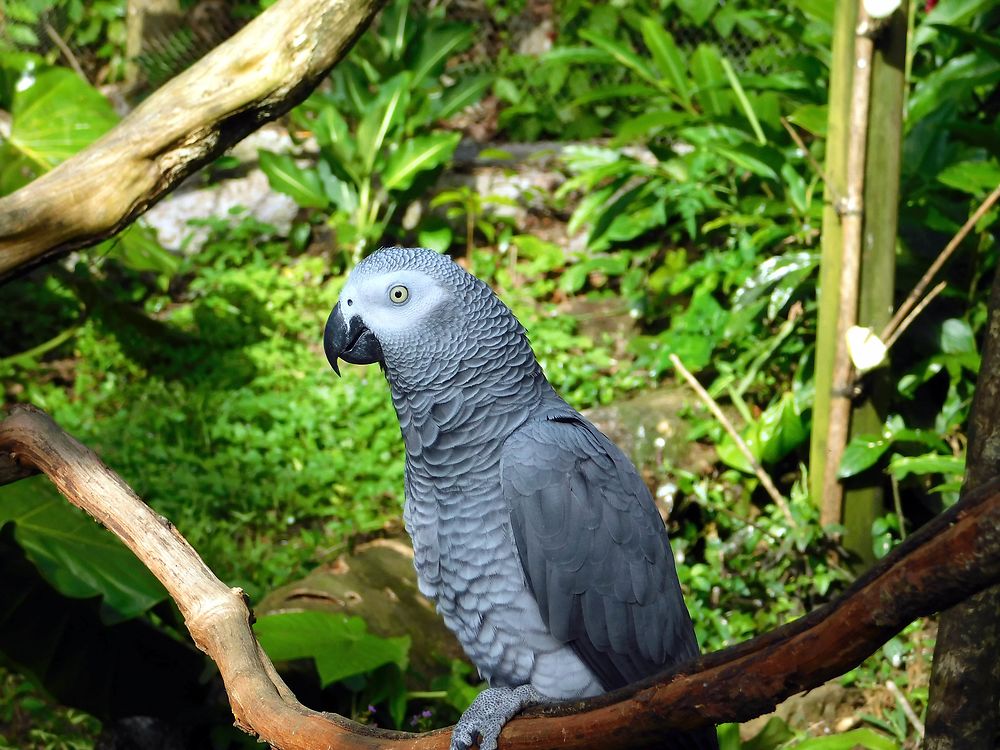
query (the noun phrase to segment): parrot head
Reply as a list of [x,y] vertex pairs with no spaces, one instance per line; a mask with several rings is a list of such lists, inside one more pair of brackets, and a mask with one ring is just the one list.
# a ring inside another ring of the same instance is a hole
[[487,286],[446,257],[431,250],[392,247],[380,250],[364,259],[353,269],[327,322],[324,334],[324,349],[331,366],[339,374],[338,359],[354,364],[379,363],[388,374],[445,367],[454,357],[484,326],[475,324],[485,316],[495,323],[498,318],[513,317]]

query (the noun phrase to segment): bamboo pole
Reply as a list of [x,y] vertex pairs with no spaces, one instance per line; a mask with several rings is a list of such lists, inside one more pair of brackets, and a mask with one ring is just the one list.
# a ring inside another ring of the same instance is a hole
[[875,44],[868,34],[869,20],[864,8],[857,8],[858,19],[855,40],[847,140],[844,201],[838,208],[842,237],[835,340],[833,344],[832,371],[821,498],[820,517],[822,525],[838,523],[842,517],[843,489],[837,474],[849,434],[853,392],[853,369],[846,343],[847,330],[857,323],[864,209],[864,190],[872,59]]

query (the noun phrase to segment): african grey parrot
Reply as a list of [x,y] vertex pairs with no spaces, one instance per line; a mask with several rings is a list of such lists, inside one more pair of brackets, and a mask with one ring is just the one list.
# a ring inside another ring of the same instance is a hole
[[[452,735],[451,750],[471,748],[479,732],[481,750],[492,750],[505,723],[526,705],[599,695],[699,655],[693,627],[681,593],[665,527],[636,468],[612,442],[554,392],[536,360],[523,327],[486,284],[434,250],[391,247],[374,253],[354,267],[327,322],[324,337],[325,354],[339,375],[338,358],[353,364],[379,363],[387,377],[406,449],[404,524],[412,539],[419,588],[435,605],[488,685],[462,716]],[[714,729],[664,736],[664,747],[716,749]]]

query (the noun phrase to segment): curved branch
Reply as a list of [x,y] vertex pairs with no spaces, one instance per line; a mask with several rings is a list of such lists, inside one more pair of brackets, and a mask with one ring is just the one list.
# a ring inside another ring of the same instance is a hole
[[333,65],[344,56],[385,0],[280,0],[186,71],[166,83],[98,141],[19,190],[0,199],[0,280],[76,249],[101,241],[121,230],[185,178],[264,123],[279,116],[306,97]]
[[[501,748],[516,750],[558,747],[623,749],[659,746],[662,731],[744,720],[771,710],[778,702],[853,668],[914,618],[939,611],[1000,580],[1000,482],[994,481],[973,493],[915,533],[838,598],[801,619],[732,648],[716,652],[650,680],[595,699],[532,711],[510,723],[502,735]],[[339,717],[309,710],[296,701],[254,639],[242,593],[221,583],[168,521],[155,514],[95,454],[61,430],[45,413],[31,407],[17,406],[0,425],[0,454],[7,453],[24,471],[34,467],[46,473],[65,496],[115,533],[164,584],[182,613],[196,644],[218,664],[238,725],[281,750],[345,749],[444,750],[449,742],[447,730],[421,735],[372,730]]]

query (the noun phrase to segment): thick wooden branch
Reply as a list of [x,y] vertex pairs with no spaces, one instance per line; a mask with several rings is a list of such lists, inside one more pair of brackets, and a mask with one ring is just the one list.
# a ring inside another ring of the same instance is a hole
[[304,99],[349,49],[385,0],[280,0],[231,38],[154,93],[106,135],[81,152],[9,196],[0,198],[0,280],[81,247],[96,243],[120,231],[186,177],[266,122],[274,119]]
[[[711,723],[746,720],[769,710],[784,698],[816,686],[858,664],[914,618],[944,609],[1000,580],[1000,482],[994,481],[973,493],[913,535],[835,601],[798,620],[738,646],[712,654],[644,683],[592,700],[532,712],[510,723],[502,735],[501,748],[520,750],[560,747],[621,749],[659,746],[664,729],[688,729]],[[388,748],[392,750],[444,750],[448,743],[448,731],[417,735],[374,730],[300,706],[285,686],[251,634],[250,615],[239,590],[230,589],[217,579],[169,522],[152,512],[114,472],[37,408],[18,406],[0,425],[0,460],[43,471],[69,499],[114,532],[164,584],[176,602],[197,645],[218,663],[238,725],[281,750]]]

